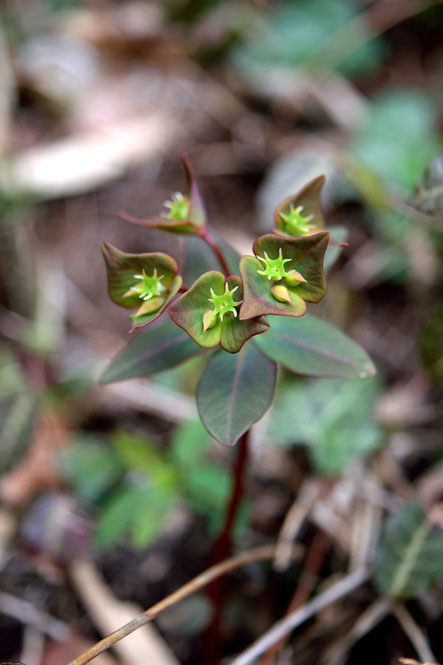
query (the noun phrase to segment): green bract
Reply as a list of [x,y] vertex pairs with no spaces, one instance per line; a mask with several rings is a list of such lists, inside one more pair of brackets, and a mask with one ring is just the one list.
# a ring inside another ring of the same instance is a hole
[[296,194],[284,199],[276,209],[274,213],[274,219],[276,227],[275,234],[295,237],[302,237],[315,233],[324,227],[324,219],[320,204],[320,194],[325,181],[325,176],[319,176],[311,181]]
[[178,233],[187,234],[198,234],[206,224],[206,212],[205,208],[192,167],[186,155],[182,155],[182,161],[186,176],[186,184],[184,193],[178,192],[173,193],[169,201],[165,201],[164,205],[166,210],[159,215],[147,218],[139,218],[125,212],[119,212],[118,215],[127,221],[149,228]]
[[106,262],[108,281],[108,291],[111,298],[116,304],[131,309],[137,308],[135,314],[131,315],[133,326],[132,330],[146,325],[157,318],[166,308],[181,286],[182,278],[177,275],[177,265],[174,259],[163,253],[132,254],[124,253],[108,243],[103,243],[102,251]]
[[304,238],[283,238],[270,234],[262,236],[255,241],[253,248],[255,257],[245,256],[240,260],[240,269],[244,288],[243,301],[239,316],[242,321],[266,314],[300,317],[306,313],[306,302],[319,302],[327,289],[323,271],[323,261],[329,238],[329,233],[321,232]]
[[268,329],[269,325],[264,317],[257,317],[247,321],[240,321],[238,314],[243,295],[243,289],[240,277],[236,275],[232,275],[226,279],[219,271],[210,271],[203,274],[191,287],[186,293],[176,300],[169,310],[169,314],[174,322],[186,331],[195,342],[205,348],[211,348],[219,345],[228,352],[233,353],[238,352],[249,338]]

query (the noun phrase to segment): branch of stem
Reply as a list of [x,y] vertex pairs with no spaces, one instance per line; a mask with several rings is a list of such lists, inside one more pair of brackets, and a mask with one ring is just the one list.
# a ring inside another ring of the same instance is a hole
[[201,237],[203,241],[207,243],[212,250],[216,256],[225,275],[226,278],[231,274],[226,260],[224,255],[222,251],[215,240],[205,226],[199,233],[199,237]]

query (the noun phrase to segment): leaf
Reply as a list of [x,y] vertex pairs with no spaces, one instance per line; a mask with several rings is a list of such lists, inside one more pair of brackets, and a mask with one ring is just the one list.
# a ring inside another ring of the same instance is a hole
[[175,428],[172,437],[170,446],[170,456],[174,463],[182,468],[195,467],[196,462],[200,459],[209,446],[212,440],[206,429],[203,426],[200,419],[194,419],[181,424]]
[[58,460],[59,469],[63,477],[73,486],[76,496],[87,502],[95,501],[122,476],[122,467],[113,450],[105,442],[91,436],[77,437],[67,448],[60,453]]
[[271,412],[269,435],[270,440],[281,445],[306,444],[309,448],[309,453],[317,472],[329,475],[336,475],[345,471],[349,465],[357,459],[364,457],[381,445],[384,433],[374,420],[375,401],[379,394],[380,386],[376,379],[356,380],[301,380],[292,378],[282,384]]
[[405,598],[418,596],[433,586],[437,580],[443,577],[443,530],[432,524],[417,500],[413,499],[404,504],[400,510],[394,514],[387,520],[374,563],[373,573],[377,587],[382,593],[394,598]]
[[223,509],[230,496],[231,490],[231,479],[227,469],[217,464],[207,462],[201,463],[188,470],[184,477],[184,487],[190,501],[195,509],[206,514],[210,514]]
[[[327,289],[323,271],[323,261],[329,238],[328,232],[321,232],[302,238],[279,237],[273,234],[263,235],[255,241],[253,248],[254,254],[262,259],[246,256],[241,259],[240,266],[244,289],[243,304],[240,310],[241,320],[268,314],[273,315],[299,317],[304,315],[306,308],[305,302],[319,302]],[[275,285],[283,286],[289,294],[287,301],[276,297],[273,292]],[[271,272],[266,268],[273,265],[285,263],[274,279]],[[301,279],[293,284],[290,279],[292,273],[301,275]]]
[[144,484],[125,487],[114,493],[102,511],[98,519],[95,536],[95,541],[98,547],[102,549],[108,548],[122,539],[127,533],[131,533],[131,541],[134,547],[142,547],[153,541],[163,530],[170,511],[177,499],[175,494],[171,491],[167,491],[163,488],[158,488]]
[[443,155],[439,155],[432,162],[426,172],[424,177],[415,193],[411,203],[418,209],[429,214],[441,215],[443,212]]
[[374,98],[364,123],[356,133],[350,148],[351,156],[379,177],[382,183],[395,183],[410,191],[421,178],[423,172],[435,154],[438,143],[438,137],[436,131],[436,114],[429,97],[417,90],[400,89],[381,93]]
[[129,343],[109,364],[100,378],[100,383],[110,383],[125,380],[136,377],[146,376],[172,368],[201,353],[202,349],[193,342],[186,333],[174,324],[168,317],[164,322],[144,331]]
[[123,465],[129,470],[133,470],[146,473],[149,477],[155,477],[157,473],[161,472],[165,464],[161,455],[154,443],[145,436],[141,436],[133,432],[123,430],[119,430],[112,435],[112,444]]
[[[278,233],[295,237],[304,236],[324,228],[324,219],[320,204],[321,191],[325,182],[325,176],[322,175],[315,178],[308,183],[297,193],[287,198],[278,205],[274,213],[274,222]],[[301,226],[287,221],[289,214],[289,219],[293,216],[298,217],[297,210],[303,215]],[[305,225],[306,231],[302,232]],[[306,220],[306,224],[302,223]]]
[[[238,275],[232,275],[226,279],[223,274],[217,271],[209,271],[201,276],[184,295],[177,299],[171,307],[169,313],[173,321],[187,332],[194,341],[204,348],[212,348],[220,344],[229,353],[237,353],[251,336],[256,335],[266,330],[269,326],[265,318],[259,318],[249,321],[240,321],[237,312],[237,307],[241,303],[243,295],[242,283]],[[225,312],[217,313],[215,299],[223,300],[222,295],[226,295],[226,301],[233,305]],[[212,317],[210,323],[206,324],[206,317],[208,313]]]
[[307,315],[302,318],[294,319],[283,317],[275,318],[269,331],[257,338],[254,342],[263,353],[273,360],[280,363],[294,373],[299,374],[319,377],[342,378],[363,378],[374,375],[376,371],[372,362],[364,350],[347,336],[329,323],[316,317]]
[[262,417],[272,400],[274,392],[276,376],[276,365],[265,357],[251,344],[247,344],[238,354],[232,355],[220,350],[211,358],[199,383],[197,391],[197,406],[203,423],[211,435],[221,443],[233,445],[243,433]]
[[356,3],[345,0],[287,0],[282,2],[271,4],[271,9],[261,23],[249,20],[246,32],[246,44],[238,46],[234,51],[234,57],[231,65],[238,76],[238,69],[250,80],[257,71],[258,75],[269,76],[270,67],[281,74],[278,79],[280,84],[285,72],[294,79],[296,68],[302,66],[317,65],[316,69],[324,67],[338,69],[347,75],[361,75],[372,71],[381,63],[384,52],[384,41],[380,38],[374,39],[369,27],[362,21],[351,32],[345,33],[345,27],[355,14]]

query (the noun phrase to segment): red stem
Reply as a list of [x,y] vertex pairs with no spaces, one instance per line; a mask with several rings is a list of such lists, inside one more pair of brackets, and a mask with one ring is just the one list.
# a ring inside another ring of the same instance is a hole
[[205,227],[199,232],[199,236],[208,244],[208,246],[212,249],[218,260],[226,278],[231,274],[226,260],[222,251],[209,231]]
[[[214,565],[230,556],[232,549],[232,532],[241,502],[244,496],[246,468],[249,455],[249,430],[243,434],[238,443],[238,452],[232,469],[233,483],[232,491],[226,514],[224,525],[222,530],[214,544],[210,558],[210,565]],[[213,607],[213,614],[212,619],[203,636],[203,662],[207,665],[218,665],[220,656],[221,630],[221,618],[226,587],[223,579],[218,579],[208,587],[208,596]]]

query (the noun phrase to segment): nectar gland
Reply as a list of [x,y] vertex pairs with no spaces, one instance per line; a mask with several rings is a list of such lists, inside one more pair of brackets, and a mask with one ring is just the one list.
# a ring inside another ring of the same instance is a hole
[[304,206],[299,206],[295,208],[291,204],[287,212],[280,212],[279,215],[281,219],[287,226],[290,232],[300,235],[309,234],[316,226],[310,222],[314,218],[313,214],[303,215]]
[[164,207],[167,208],[167,212],[163,216],[168,219],[173,220],[184,221],[188,219],[190,210],[190,203],[187,197],[182,194],[183,193],[176,191],[178,192],[173,193],[171,199],[164,202]]
[[161,282],[165,275],[157,276],[157,269],[154,268],[153,275],[149,277],[146,273],[144,269],[143,269],[141,274],[132,275],[134,278],[140,280],[138,283],[133,285],[124,295],[124,297],[137,296],[142,300],[147,301],[155,297],[161,296],[167,288]]
[[236,308],[244,301],[235,301],[233,298],[234,292],[238,289],[238,285],[231,290],[230,290],[227,282],[225,282],[225,290],[223,294],[219,295],[215,294],[213,288],[210,289],[211,297],[207,300],[213,304],[213,310],[206,310],[203,317],[203,328],[204,332],[210,328],[214,327],[219,319],[221,323],[225,315],[231,313],[236,317],[238,316]]

